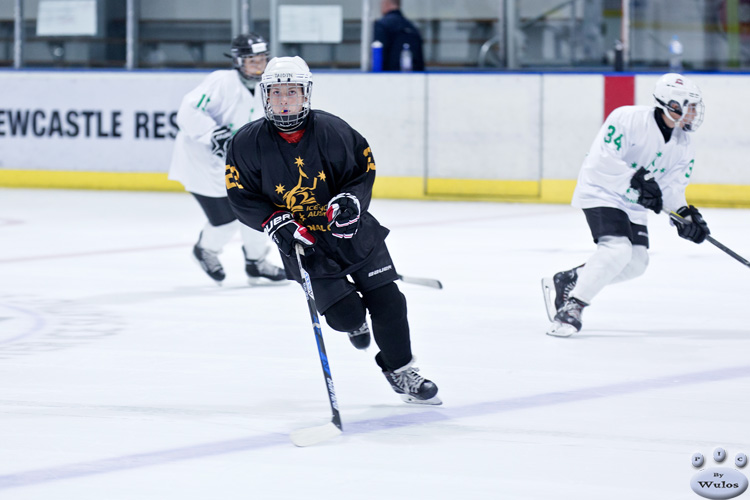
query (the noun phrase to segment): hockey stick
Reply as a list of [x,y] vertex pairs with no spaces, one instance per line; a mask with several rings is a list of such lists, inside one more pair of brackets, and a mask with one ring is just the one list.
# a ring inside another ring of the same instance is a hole
[[298,264],[302,279],[302,286],[305,293],[318,349],[321,364],[326,384],[333,419],[329,423],[319,426],[301,429],[294,431],[290,434],[290,439],[296,446],[303,447],[313,445],[340,435],[343,431],[340,415],[329,365],[314,297],[309,275],[302,264],[301,255],[305,254],[301,245],[296,243],[295,247]]
[[406,283],[425,286],[438,289],[442,289],[443,287],[442,283],[439,280],[427,278],[411,277],[398,274],[398,279]]
[[[706,240],[738,261],[748,267],[750,267],[750,261],[749,261],[727,247],[709,235],[706,236]],[[669,212],[670,219],[678,223],[683,225],[691,222],[682,217],[678,214],[674,212]]]

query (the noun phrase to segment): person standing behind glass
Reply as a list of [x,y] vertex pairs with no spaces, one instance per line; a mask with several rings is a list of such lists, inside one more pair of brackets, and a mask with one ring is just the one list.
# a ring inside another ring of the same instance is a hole
[[[380,20],[376,21],[374,27],[374,40],[381,42],[383,46],[383,71],[424,71],[424,64],[422,44],[422,37],[414,24],[404,17],[400,9],[401,0],[381,0],[381,12],[383,16]],[[402,66],[402,61],[407,64],[411,61],[411,68]]]

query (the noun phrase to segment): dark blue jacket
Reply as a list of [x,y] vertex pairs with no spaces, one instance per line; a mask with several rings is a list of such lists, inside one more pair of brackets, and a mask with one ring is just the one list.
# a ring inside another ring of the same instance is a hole
[[374,40],[380,41],[383,45],[383,71],[400,71],[400,55],[404,44],[408,42],[412,55],[413,71],[424,71],[424,64],[422,42],[422,38],[416,26],[404,17],[400,10],[394,10],[389,12],[376,22],[374,28]]

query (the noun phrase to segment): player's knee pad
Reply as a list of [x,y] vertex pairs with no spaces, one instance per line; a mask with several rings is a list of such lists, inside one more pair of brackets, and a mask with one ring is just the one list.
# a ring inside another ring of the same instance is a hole
[[616,283],[626,281],[638,277],[644,273],[649,263],[649,255],[646,247],[642,245],[634,245],[632,248],[632,253],[630,261],[612,281],[612,283]]
[[634,245],[633,248],[631,260],[626,268],[623,272],[627,272],[627,279],[631,279],[639,276],[643,274],[648,266],[649,262],[649,257],[647,248],[642,245]]
[[395,282],[391,282],[383,286],[367,292],[363,294],[363,300],[373,319],[373,323],[381,318],[388,317],[401,319],[406,317],[407,312],[406,299],[399,289]]
[[575,287],[569,295],[576,298],[590,305],[596,295],[606,286],[616,281],[631,260],[633,247],[628,237],[612,236],[605,236],[598,239],[596,252],[587,261],[585,266],[578,271],[579,277]]
[[344,332],[350,332],[360,328],[365,321],[366,317],[365,307],[362,300],[356,292],[351,292],[342,299],[335,303],[327,309],[324,316],[329,326],[334,330]]
[[627,237],[617,236],[604,236],[599,239],[596,252],[602,260],[606,261],[607,265],[612,269],[622,270],[630,263],[633,253],[633,245]]

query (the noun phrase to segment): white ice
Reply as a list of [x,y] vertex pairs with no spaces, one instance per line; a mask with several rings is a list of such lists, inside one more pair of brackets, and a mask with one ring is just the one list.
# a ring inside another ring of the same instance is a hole
[[[698,499],[690,488],[692,453],[701,452],[713,468],[712,450],[720,446],[730,455],[724,466],[732,467],[736,453],[750,453],[750,328],[747,315],[749,269],[710,244],[697,245],[678,238],[664,215],[651,215],[651,265],[643,277],[606,288],[583,314],[584,330],[568,339],[549,338],[539,279],[583,262],[594,249],[581,211],[560,205],[374,200],[370,211],[391,230],[389,246],[400,274],[441,279],[443,291],[400,283],[408,302],[413,348],[422,374],[439,384],[443,407],[406,406],[390,388],[374,363],[375,346],[364,352],[353,349],[345,335],[322,326],[344,426],[344,435],[317,446],[297,449],[288,439],[292,430],[330,422],[330,411],[306,302],[300,286],[246,287],[239,237],[221,255],[228,274],[224,287],[216,287],[191,260],[191,248],[204,221],[197,203],[187,194],[1,189],[0,194],[0,498],[18,500],[390,499]],[[750,256],[750,211],[707,208],[702,210],[715,238],[742,255]]]

